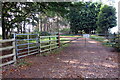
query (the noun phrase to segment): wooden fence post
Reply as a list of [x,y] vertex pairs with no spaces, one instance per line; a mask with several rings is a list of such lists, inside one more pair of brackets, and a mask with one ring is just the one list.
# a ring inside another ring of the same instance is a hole
[[49,47],[51,52],[51,37],[49,37],[49,44],[50,46]]
[[57,39],[57,44],[58,42],[57,46],[60,47],[60,34],[58,32],[57,36],[58,34]]
[[12,44],[14,46],[13,50],[14,58],[13,59],[16,65],[16,57],[17,57],[16,53],[16,49],[15,46],[16,48],[15,42],[15,38]]
[[14,37],[13,37],[14,39],[14,43],[13,43],[15,51],[13,50],[15,52],[15,56],[14,57],[16,58],[13,58],[17,60],[18,56],[17,54],[18,54],[17,48],[16,37],[16,33],[14,33]]
[[39,46],[40,50],[39,50],[41,54],[41,36],[39,34]]
[[38,45],[37,43],[38,47],[38,53],[40,53],[40,37],[38,33],[37,36],[37,41]]
[[29,44],[29,41],[30,37],[29,39],[30,35],[28,33],[27,37],[28,41],[28,55],[29,53],[29,46],[30,48]]

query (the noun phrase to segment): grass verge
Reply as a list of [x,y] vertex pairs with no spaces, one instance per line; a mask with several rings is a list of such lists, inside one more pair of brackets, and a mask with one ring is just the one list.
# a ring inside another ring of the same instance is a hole
[[110,43],[110,41],[103,36],[91,35],[90,38],[103,43],[101,44],[108,47],[112,47],[112,43]]
[[49,52],[46,52],[35,56],[48,56],[52,54],[58,54],[66,48],[64,47],[68,47],[69,45],[70,44],[66,44],[61,47],[56,49]]
[[21,59],[17,61],[16,66],[29,66],[33,64],[29,62],[25,59]]

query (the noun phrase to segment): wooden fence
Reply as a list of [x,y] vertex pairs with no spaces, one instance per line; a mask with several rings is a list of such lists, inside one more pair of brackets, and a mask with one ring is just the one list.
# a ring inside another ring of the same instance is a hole
[[[38,39],[38,35],[36,34],[14,34],[15,41],[16,47],[15,46],[16,50],[17,58],[26,57],[24,56],[32,55],[38,53],[39,48],[38,43],[39,45]],[[30,36],[35,36],[33,37]],[[21,36],[22,36],[22,37],[21,38]]]
[[[1,62],[0,67],[6,65],[16,62],[16,58],[15,47],[15,39],[11,39],[7,40],[0,40],[0,44],[2,45],[4,43],[8,42],[12,42],[12,46],[8,46],[0,48],[0,51],[1,53],[6,50],[11,50],[12,49],[13,50],[11,54],[7,54],[5,55],[1,54],[0,59]],[[4,63],[3,64],[2,60],[9,57],[12,57],[13,55],[13,59]]]
[[[13,43],[12,46],[7,47],[3,47],[3,45],[0,49],[0,51],[8,50],[9,49],[13,49],[12,53],[10,54],[5,55],[1,55],[0,57],[1,61],[3,58],[7,58],[13,56],[15,56],[12,58],[14,59],[10,61],[5,63],[0,64],[0,66],[2,66],[16,62],[16,58],[19,58],[35,54],[40,53],[46,52],[50,52],[50,51],[59,47],[59,40],[58,36],[59,37],[58,35],[50,36],[40,36],[37,34],[14,34],[14,39],[4,40],[0,40],[0,43],[12,42]],[[23,38],[21,38],[21,35],[25,37]]]
[[[14,37],[16,41],[16,48],[17,58],[25,57],[26,56],[35,54],[39,53],[48,52],[56,48],[58,48],[58,43],[59,45],[58,40],[58,35],[50,36],[39,36],[38,34],[15,34]],[[22,39],[19,37],[22,35],[23,36],[24,35],[24,38]]]
[[[40,54],[45,52],[49,52],[55,49],[61,47],[59,46],[63,46],[59,44],[63,42],[64,42],[64,44],[72,41],[74,39],[70,40],[61,40],[59,39],[63,37],[59,37],[61,36],[57,34],[56,35],[48,36],[39,36],[39,34],[14,34],[14,39],[4,40],[0,40],[0,43],[12,42],[12,46],[7,47],[3,47],[3,45],[0,49],[0,51],[2,51],[10,49],[11,50],[12,48],[12,53],[10,54],[5,55],[1,55],[0,57],[1,61],[3,58],[7,58],[13,56],[13,59],[12,60],[5,63],[1,63],[0,66],[2,66],[10,64],[16,62],[17,57],[18,58],[21,58],[27,56],[39,53]],[[65,42],[66,41],[68,42]]]

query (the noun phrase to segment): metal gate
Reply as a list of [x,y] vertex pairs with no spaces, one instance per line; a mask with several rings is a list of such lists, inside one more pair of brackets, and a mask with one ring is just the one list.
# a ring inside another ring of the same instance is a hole
[[16,47],[15,46],[17,58],[25,57],[26,56],[35,54],[39,53],[48,52],[54,49],[59,47],[59,37],[58,39],[59,36],[57,34],[49,36],[39,36],[39,34],[14,34],[14,36]]
[[38,34],[14,34],[14,37],[16,46],[15,49],[16,47],[16,52],[17,58],[19,58],[34,54],[38,53],[39,51],[39,44],[40,46],[39,42],[39,38]]

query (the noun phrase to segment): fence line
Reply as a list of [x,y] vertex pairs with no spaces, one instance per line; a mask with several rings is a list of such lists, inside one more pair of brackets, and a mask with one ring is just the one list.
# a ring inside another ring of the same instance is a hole
[[[12,60],[5,63],[1,63],[0,66],[2,66],[7,65],[12,63],[16,63],[17,58],[21,58],[27,56],[35,54],[40,53],[40,54],[44,52],[48,52],[52,51],[52,50],[60,47],[60,38],[59,34],[51,36],[39,36],[39,34],[14,34],[14,39],[2,40],[0,40],[0,43],[12,42],[12,46],[9,46],[0,48],[0,51],[11,49],[13,49],[11,54],[4,55],[0,56],[0,58],[1,60],[5,58],[12,57],[13,55],[13,59]],[[21,36],[21,35],[25,37],[23,39]],[[70,40],[69,40],[67,41],[72,41]]]
[[0,49],[1,52],[7,50],[13,49],[12,54],[8,54],[4,55],[1,54],[0,59],[1,61],[6,58],[14,56],[13,57],[13,59],[4,63],[1,63],[0,66],[1,67],[5,65],[12,64],[10,63],[15,63],[16,62],[16,58],[15,45],[15,39],[11,39],[7,40],[0,40],[1,45],[2,43],[11,42],[12,42],[12,46],[7,47],[9,46],[1,48]]
[[[16,42],[16,50],[17,56],[18,58],[25,57],[26,56],[35,54],[45,52],[50,51],[54,49],[60,47],[58,46],[59,42],[58,44],[58,38],[59,36],[58,35],[50,36],[39,36],[39,34],[18,34],[14,34],[14,37],[16,41],[15,44]],[[23,36],[24,35],[25,38],[23,39],[19,37],[22,35]]]

